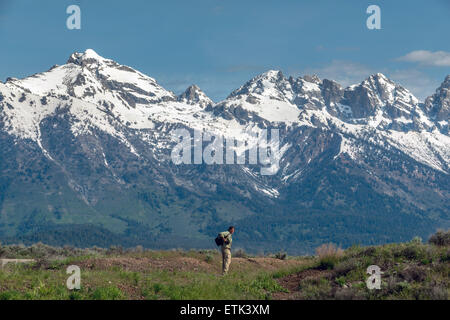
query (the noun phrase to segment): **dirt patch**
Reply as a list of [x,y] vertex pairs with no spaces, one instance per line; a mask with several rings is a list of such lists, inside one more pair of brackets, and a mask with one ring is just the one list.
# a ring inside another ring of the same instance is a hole
[[132,286],[125,284],[118,284],[117,286],[120,290],[122,292],[128,297],[133,300],[145,300],[145,298],[142,294],[141,290],[136,286]]
[[164,270],[169,272],[178,271],[207,271],[212,270],[213,266],[203,261],[194,258],[186,257],[182,257],[162,259],[144,258],[122,257],[117,258],[114,257],[110,258],[103,258],[89,259],[84,261],[80,261],[77,265],[79,265],[81,269],[102,270],[119,269],[125,271],[138,272],[142,272],[158,270]]
[[285,277],[281,278],[277,280],[280,285],[289,291],[288,293],[282,292],[276,293],[273,295],[273,299],[278,300],[288,300],[297,299],[299,296],[299,285],[301,281],[309,279],[312,280],[323,278],[330,278],[332,274],[330,271],[324,270],[312,269],[308,269],[295,274],[289,275]]
[[211,271],[212,269],[216,269],[212,265],[207,263],[207,262],[199,260],[194,258],[186,257],[180,257],[182,258],[177,258],[176,260],[182,268],[182,270],[197,271]]
[[231,268],[233,268],[233,264],[238,267],[240,266],[245,267],[243,266],[253,265],[258,268],[260,268],[269,271],[275,271],[281,268],[286,268],[298,266],[300,262],[293,260],[283,260],[272,258],[232,258],[232,264]]

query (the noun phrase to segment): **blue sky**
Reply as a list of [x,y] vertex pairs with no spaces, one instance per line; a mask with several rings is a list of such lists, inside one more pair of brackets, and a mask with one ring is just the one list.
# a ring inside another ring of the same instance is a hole
[[[223,99],[233,90],[254,76],[270,69],[280,69],[287,75],[296,76],[315,73],[321,77],[333,79],[347,85],[361,81],[371,74],[381,72],[408,88],[420,98],[430,95],[450,72],[450,0],[410,1],[376,1],[350,0],[346,1],[254,0],[167,0],[163,1],[133,0],[122,1],[100,0],[0,0],[0,81],[10,77],[22,77],[49,69],[53,64],[64,64],[72,52],[92,48],[99,54],[135,68],[154,78],[166,88],[179,93],[191,84],[197,84],[215,101]],[[66,25],[66,9],[71,3],[81,7],[82,30],[67,30]],[[366,9],[371,3],[381,7],[381,30],[368,30]]]

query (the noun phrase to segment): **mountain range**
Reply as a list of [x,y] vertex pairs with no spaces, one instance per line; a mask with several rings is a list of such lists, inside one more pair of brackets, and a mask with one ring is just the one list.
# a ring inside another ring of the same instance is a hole
[[[224,101],[214,102],[195,84],[179,96],[157,84],[156,80],[132,68],[102,57],[89,48],[83,53],[73,53],[65,64],[23,79],[8,78],[0,87],[0,240],[7,243],[17,242],[30,243],[40,241],[53,245],[98,246],[130,246],[141,245],[152,248],[211,248],[216,234],[232,224],[236,226],[235,245],[254,252],[285,251],[295,253],[308,253],[322,243],[333,242],[344,247],[356,244],[375,244],[409,240],[415,236],[427,237],[437,229],[450,227],[450,75],[424,102],[420,102],[410,91],[378,72],[360,83],[345,88],[334,81],[313,76],[287,77],[280,71],[271,70],[255,77],[234,91]],[[176,165],[170,157],[175,143],[171,134],[175,129],[196,130],[227,138],[252,142],[252,134],[276,127],[281,135],[276,155],[279,165],[273,175],[260,175],[260,165],[248,164],[186,164]]]

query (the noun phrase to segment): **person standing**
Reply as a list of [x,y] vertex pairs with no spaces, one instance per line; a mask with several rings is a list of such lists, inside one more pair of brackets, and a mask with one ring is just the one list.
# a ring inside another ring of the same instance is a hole
[[230,226],[227,231],[222,232],[218,235],[223,239],[223,243],[221,247],[222,255],[222,274],[224,275],[228,273],[229,267],[231,263],[231,253],[232,239],[232,235],[235,231],[235,227],[234,226]]

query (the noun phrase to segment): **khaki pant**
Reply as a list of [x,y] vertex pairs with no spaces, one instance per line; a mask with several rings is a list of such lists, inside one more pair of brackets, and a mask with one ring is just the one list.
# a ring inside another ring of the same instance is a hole
[[222,257],[223,261],[222,268],[222,274],[226,274],[228,272],[231,261],[231,249],[227,248],[226,248],[222,246]]

